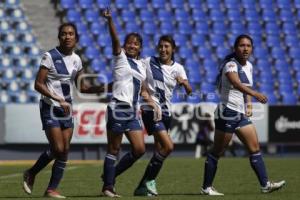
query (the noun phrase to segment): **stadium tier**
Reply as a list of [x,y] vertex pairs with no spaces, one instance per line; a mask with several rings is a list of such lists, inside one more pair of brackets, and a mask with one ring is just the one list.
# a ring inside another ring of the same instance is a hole
[[[80,34],[79,48],[86,66],[96,73],[106,74],[108,78],[112,80],[111,69],[111,42],[104,19],[100,17],[101,10],[108,7],[112,10],[114,20],[121,39],[129,32],[140,32],[144,39],[143,57],[155,55],[155,46],[160,35],[165,34],[171,34],[175,39],[178,45],[178,50],[175,57],[179,62],[184,64],[195,93],[194,97],[173,97],[174,102],[187,101],[193,103],[204,101],[215,102],[219,101],[214,84],[215,78],[218,72],[218,66],[225,55],[230,52],[236,35],[245,33],[251,35],[254,41],[254,53],[252,59],[254,66],[255,88],[262,92],[266,93],[269,98],[269,104],[297,104],[300,99],[300,88],[299,84],[300,76],[300,50],[299,41],[300,7],[299,1],[291,0],[165,0],[52,0],[56,5],[57,12],[62,21],[74,22],[77,26]],[[37,42],[28,23],[21,4],[18,0],[11,0],[0,4],[0,14],[1,24],[0,28],[1,40],[0,55],[1,103],[14,102],[36,102],[37,99],[32,90],[32,83],[38,64],[37,60],[41,53],[38,48]],[[16,91],[20,91],[26,98],[21,97]],[[14,68],[10,73],[8,68]],[[27,71],[31,68],[31,73]]]

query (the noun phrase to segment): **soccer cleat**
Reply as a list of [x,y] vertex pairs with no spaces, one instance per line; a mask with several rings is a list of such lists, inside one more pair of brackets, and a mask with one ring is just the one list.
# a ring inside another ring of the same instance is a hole
[[205,189],[201,188],[201,193],[202,195],[217,196],[222,196],[225,194],[218,192],[214,187],[210,186],[212,187],[208,187]]
[[145,185],[149,193],[151,193],[153,195],[157,196],[158,194],[156,186],[156,184],[155,180],[149,180],[151,181],[147,181],[146,180]]
[[134,192],[134,196],[155,196],[151,193],[147,191],[149,190],[144,186],[141,186],[141,187],[136,188]]
[[264,193],[270,193],[277,190],[281,189],[286,183],[283,179],[282,181],[276,182],[272,182],[268,181],[266,186],[265,187],[261,187],[261,192]]
[[117,198],[122,197],[116,193],[114,188],[112,187],[103,187],[102,192],[104,196],[113,198]]
[[54,190],[49,189],[45,191],[44,197],[54,198],[65,199],[66,197],[59,194],[60,193],[55,190]]
[[32,192],[35,178],[36,177],[32,175],[27,171],[26,170],[23,174],[23,189],[27,194],[31,194]]

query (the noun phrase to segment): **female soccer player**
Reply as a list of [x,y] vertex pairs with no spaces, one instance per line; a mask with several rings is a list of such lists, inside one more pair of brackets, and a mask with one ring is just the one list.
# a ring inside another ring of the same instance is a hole
[[256,130],[249,118],[252,114],[251,96],[255,98],[262,103],[267,103],[267,96],[255,91],[250,87],[253,85],[252,74],[252,65],[248,60],[252,52],[253,46],[253,41],[251,37],[247,35],[241,35],[236,38],[234,45],[234,52],[226,57],[221,67],[219,77],[218,75],[219,89],[221,98],[221,102],[216,109],[215,114],[215,128],[214,143],[212,151],[207,157],[205,164],[204,179],[201,193],[207,195],[224,195],[216,191],[212,186],[213,180],[215,176],[219,157],[221,156],[231,140],[234,133],[236,133],[239,138],[247,148],[250,155],[250,164],[257,176],[260,184],[262,193],[268,193],[280,189],[285,183],[285,181],[275,182],[270,182],[267,175],[263,159],[261,154]]
[[65,198],[56,190],[63,176],[68,157],[68,152],[73,131],[72,104],[72,86],[74,82],[80,91],[84,93],[99,93],[103,91],[103,86],[86,86],[82,80],[79,86],[77,83],[78,77],[83,74],[82,62],[79,56],[73,51],[79,39],[77,29],[75,25],[71,23],[64,23],[59,28],[58,32],[59,46],[45,53],[41,60],[40,68],[37,74],[35,82],[35,89],[41,94],[40,107],[40,113],[43,129],[45,131],[49,144],[49,149],[43,152],[35,164],[29,169],[24,172],[23,190],[30,195],[32,192],[35,176],[54,159],[55,161],[52,168],[52,173],[49,184],[45,192],[45,197],[61,198]]
[[[144,138],[142,130],[141,120],[138,114],[138,108],[139,96],[142,95],[146,98],[158,119],[160,118],[158,108],[147,94],[144,82],[146,78],[146,71],[139,57],[142,47],[142,39],[140,35],[136,33],[131,33],[126,36],[123,48],[121,48],[120,42],[116,31],[110,11],[108,9],[103,12],[104,19],[105,17],[107,21],[112,41],[112,48],[114,57],[113,82],[112,100],[107,107],[107,153],[105,157],[103,174],[102,176],[104,183],[102,190],[103,194],[108,197],[120,197],[114,190],[115,178],[131,166],[138,159],[144,154],[145,150]],[[115,164],[124,132],[131,145],[132,151],[123,156],[115,167]]]
[[188,95],[191,94],[192,90],[191,86],[189,85],[185,71],[182,65],[174,61],[174,55],[176,47],[174,39],[168,35],[164,35],[160,37],[157,47],[159,57],[155,57],[153,56],[145,59],[144,62],[147,72],[147,84],[151,97],[160,108],[162,113],[162,119],[158,121],[153,120],[155,117],[151,107],[148,106],[146,102],[142,105],[142,118],[146,129],[149,135],[153,135],[155,143],[155,152],[148,165],[141,181],[134,194],[143,196],[152,195],[158,195],[155,180],[166,158],[173,150],[173,143],[171,138],[168,133],[171,120],[171,101],[173,90],[177,84],[184,87]]

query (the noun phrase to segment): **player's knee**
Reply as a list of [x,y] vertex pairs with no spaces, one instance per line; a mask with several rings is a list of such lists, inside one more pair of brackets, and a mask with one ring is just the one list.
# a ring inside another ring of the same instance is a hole
[[142,147],[135,148],[133,151],[133,155],[137,158],[138,158],[142,157],[145,153],[146,149],[145,151],[145,146],[140,146]]
[[169,144],[163,147],[164,153],[167,155],[171,154],[171,153],[174,149],[174,144],[172,143]]

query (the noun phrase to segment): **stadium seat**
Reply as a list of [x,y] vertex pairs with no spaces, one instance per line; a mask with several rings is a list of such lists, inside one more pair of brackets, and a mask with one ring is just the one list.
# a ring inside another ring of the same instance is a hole
[[92,37],[88,36],[90,35],[84,34],[86,35],[81,35],[80,38],[79,42],[80,46],[85,48],[89,46],[93,46],[93,42],[94,42]]
[[147,22],[146,21],[143,25],[143,33],[149,35],[153,35],[157,33],[157,28],[155,23],[151,21]]
[[[88,47],[87,47],[85,51],[85,56],[89,59],[91,60],[97,58],[99,56],[100,52],[99,50],[92,46]],[[111,53],[112,55],[112,52]]]
[[94,4],[94,0],[78,0],[78,5],[80,8],[86,10],[84,9],[89,9],[93,8]]
[[96,6],[100,9],[104,9],[108,7],[110,7],[110,2],[111,4],[110,0],[96,0]]
[[[148,0],[134,0],[133,3],[136,8],[141,9],[147,10],[148,8]],[[142,13],[142,12],[143,11],[139,12]]]
[[198,56],[202,59],[212,59],[212,54],[211,50],[206,47],[203,47],[199,46],[197,52]]
[[224,46],[224,43],[225,39],[223,35],[215,34],[211,34],[210,37],[210,43],[212,46],[213,47]]
[[236,21],[241,22],[241,21],[243,18],[240,12],[238,11],[240,10],[233,9],[229,9],[227,12],[227,17],[229,20],[230,21]]
[[173,37],[175,41],[176,45],[176,46],[180,47],[185,46],[187,46],[188,42],[188,37],[185,35],[181,34],[177,34],[175,33]]
[[209,13],[210,20],[214,21],[213,22],[217,21],[219,22],[223,22],[225,21],[225,17],[223,12],[219,9],[211,9]]
[[78,11],[74,9],[69,9],[67,12],[67,20],[70,22],[77,23],[75,22],[80,22],[81,20],[81,13]]
[[221,4],[222,3],[218,0],[208,0],[210,1],[206,1],[206,4],[207,8],[212,9],[219,9]]
[[194,8],[192,11],[192,17],[193,21],[198,22],[198,21],[202,21],[206,22],[207,21],[207,17],[204,11],[203,12],[201,8]]
[[184,10],[181,10],[177,9],[176,11],[175,9],[175,13],[174,16],[177,22],[189,23],[190,20],[189,17],[190,16],[188,12]]
[[167,0],[152,0],[151,6],[152,5],[154,9],[165,9],[166,1]]
[[297,100],[296,96],[292,94],[289,92],[283,92],[282,94],[281,92],[282,100],[282,104],[285,105],[293,105],[297,104]]
[[99,11],[97,10],[92,9],[88,9],[86,11],[85,9],[84,15],[85,19],[88,23],[92,23],[96,20],[94,19],[98,19],[100,18]]
[[157,53],[156,52],[154,48],[150,48],[145,46],[143,49],[142,53],[142,57],[146,57],[153,56]]
[[76,0],[60,0],[60,7],[64,10],[66,10],[75,9],[77,4]]
[[171,8],[176,9],[178,9],[182,10],[184,8],[185,0],[170,0],[170,4]]
[[240,4],[239,0],[224,0],[224,4],[225,8],[230,9],[234,9],[239,10],[240,6]]
[[195,25],[195,29],[196,33],[201,34],[209,34],[210,30],[208,25],[206,21],[197,21]]
[[179,22],[178,25],[177,29],[178,33],[187,35],[191,35],[193,32],[193,28],[189,23],[183,22]]
[[116,8],[124,11],[125,10],[131,10],[129,9],[130,7],[130,0],[116,0],[115,3]]
[[146,22],[150,22],[155,23],[153,22],[155,18],[153,12],[148,10],[143,9],[143,10],[140,11],[140,17],[141,21],[145,23]]
[[[99,35],[108,33],[107,27],[104,23],[100,23],[99,21],[95,22],[92,22],[90,26],[90,29],[89,29],[91,33],[92,33],[94,37],[98,37]],[[83,35],[85,34],[80,34]]]
[[191,43],[193,47],[204,46],[206,41],[205,35],[203,34],[192,34]]
[[193,54],[193,50],[185,46],[181,46],[179,49],[179,54],[182,59],[186,59],[190,58]]
[[274,10],[270,9],[269,11],[269,9],[265,9],[264,11],[263,9],[262,15],[262,19],[266,22],[276,22],[277,20],[277,16]]
[[110,34],[105,33],[107,34],[102,34],[98,36],[97,43],[100,47],[104,47],[112,45],[111,44],[111,39],[109,35]]
[[123,9],[121,15],[123,21],[127,23],[128,22],[135,22],[136,15],[134,11],[129,10],[125,9]]
[[160,30],[161,34],[173,34],[173,32],[175,29],[175,28],[172,23],[168,22],[162,22],[160,25]]
[[291,8],[290,0],[276,0],[276,6],[281,9],[288,10],[292,9]]
[[217,21],[219,22],[214,22],[212,26],[212,32],[216,34],[224,34],[224,30],[227,30],[227,28],[226,24],[222,21]]
[[284,22],[294,22],[295,20],[295,18],[291,10],[284,10],[286,9],[280,11],[279,19]]
[[192,9],[193,9],[194,12],[195,8],[197,10],[201,9],[201,3],[200,5],[199,0],[188,0],[188,6]]
[[245,12],[245,18],[248,22],[252,22],[252,21],[256,22],[260,20],[260,17],[257,11],[255,10],[250,9],[246,9]]
[[157,14],[158,14],[157,16],[159,21],[163,22],[167,21],[165,22],[170,22],[173,18],[173,14],[169,11],[161,9],[159,9]]
[[128,33],[135,32],[139,33],[140,31],[140,26],[139,26],[134,22],[127,22],[125,26],[125,31]]
[[286,37],[291,36],[293,36],[293,38],[296,33],[297,35],[297,28],[294,21],[285,21],[282,25],[282,30],[286,35]]

